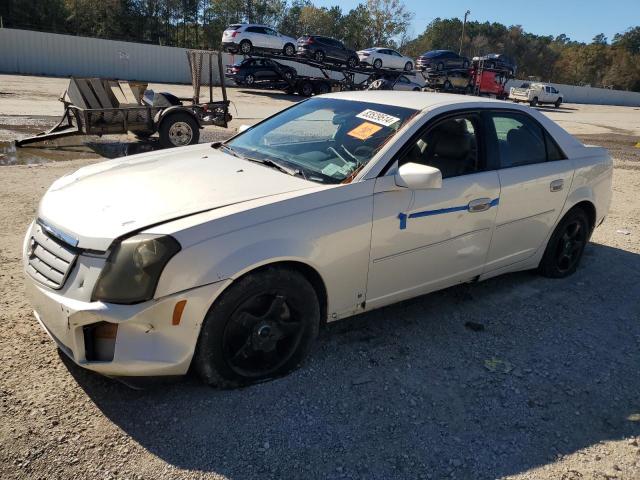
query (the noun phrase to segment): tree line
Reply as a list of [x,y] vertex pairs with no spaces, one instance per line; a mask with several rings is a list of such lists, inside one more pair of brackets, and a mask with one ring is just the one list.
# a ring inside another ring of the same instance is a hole
[[408,11],[401,0],[365,0],[350,11],[343,11],[340,6],[316,7],[311,0],[1,0],[0,16],[5,27],[26,29],[182,47],[215,49],[219,47],[222,31],[231,23],[246,22],[269,24],[285,34],[295,37],[308,33],[321,34],[338,38],[354,49],[381,46],[395,48],[412,57],[432,49],[450,49],[456,51],[462,46],[462,53],[471,57],[493,52],[508,54],[518,64],[518,78],[535,78],[545,81],[640,91],[640,27],[634,27],[615,35],[610,41],[601,33],[589,43],[572,41],[567,35],[543,36],[524,31],[520,25],[508,26],[498,23],[468,21],[461,43],[462,20],[436,18],[414,39],[409,32],[414,13]]

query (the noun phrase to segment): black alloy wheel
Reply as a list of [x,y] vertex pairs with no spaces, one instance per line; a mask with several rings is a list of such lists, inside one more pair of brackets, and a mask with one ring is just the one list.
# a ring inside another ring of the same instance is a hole
[[347,67],[353,69],[357,67],[359,63],[359,59],[357,57],[353,56],[347,59]]
[[318,298],[314,289],[306,277],[297,271],[282,267],[268,267],[239,278],[218,299],[205,318],[194,356],[194,365],[200,375],[206,383],[224,388],[231,388],[258,382],[285,374],[298,366],[310,351],[319,330],[320,310]]
[[324,61],[325,57],[325,53],[321,50],[317,50],[314,54],[313,56],[314,60],[320,63]]
[[590,223],[585,213],[580,207],[572,210],[563,218],[554,231],[550,239],[539,267],[540,272],[545,276],[553,278],[562,278],[572,274],[577,269],[590,235]]

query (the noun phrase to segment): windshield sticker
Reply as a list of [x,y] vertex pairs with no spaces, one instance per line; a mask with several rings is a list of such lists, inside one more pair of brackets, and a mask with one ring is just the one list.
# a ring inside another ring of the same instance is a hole
[[360,140],[365,140],[383,128],[382,126],[367,122],[363,122],[363,123],[353,129],[346,134]]
[[321,172],[325,175],[332,177],[335,177],[337,173],[342,176],[346,176],[350,172],[353,167],[353,164],[348,164],[340,166],[332,163],[322,169]]
[[356,117],[382,125],[387,127],[392,125],[401,119],[384,113],[369,109],[368,109],[355,116]]

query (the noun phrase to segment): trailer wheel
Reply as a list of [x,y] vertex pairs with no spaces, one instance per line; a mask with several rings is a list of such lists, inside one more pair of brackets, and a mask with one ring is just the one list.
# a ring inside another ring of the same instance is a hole
[[246,55],[250,54],[252,49],[252,45],[250,41],[248,40],[244,40],[240,42],[239,49],[242,54]]
[[319,95],[328,93],[332,90],[329,84],[324,82],[320,82],[316,87],[315,90],[315,94]]
[[160,145],[164,148],[169,148],[197,144],[199,140],[199,126],[195,118],[187,113],[182,112],[178,112],[169,115],[160,122],[159,135]]
[[306,97],[310,97],[313,94],[314,88],[312,83],[307,81],[303,81],[299,87],[298,93],[302,96]]
[[379,69],[382,68],[382,60],[380,59],[376,59],[373,64],[373,66],[375,69]]

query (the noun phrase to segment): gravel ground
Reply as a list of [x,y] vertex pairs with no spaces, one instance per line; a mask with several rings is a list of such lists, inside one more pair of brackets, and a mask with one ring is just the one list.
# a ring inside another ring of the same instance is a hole
[[192,377],[140,391],[80,369],[63,358],[36,323],[24,296],[19,252],[23,234],[34,214],[38,200],[52,180],[90,161],[53,162],[41,166],[0,166],[1,225],[0,248],[0,478],[151,478],[256,478],[491,479],[640,479],[640,247],[640,149],[633,147],[638,138],[620,135],[582,137],[582,141],[608,146],[615,158],[613,207],[606,223],[595,232],[579,271],[565,280],[547,280],[529,272],[508,275],[477,284],[459,286],[327,326],[310,361],[288,377],[237,391],[218,391],[201,385]]

